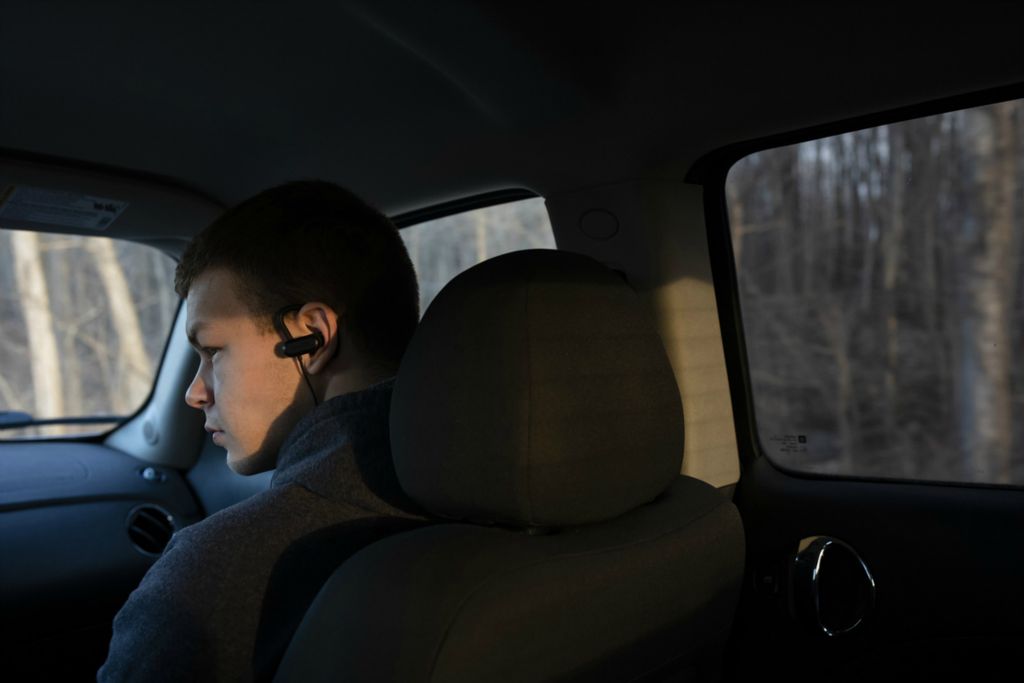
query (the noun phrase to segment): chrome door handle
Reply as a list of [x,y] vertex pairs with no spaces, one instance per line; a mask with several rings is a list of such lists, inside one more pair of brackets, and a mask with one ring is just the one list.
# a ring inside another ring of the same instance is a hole
[[831,637],[847,633],[858,627],[874,608],[876,587],[874,579],[865,562],[850,545],[832,537],[820,536],[802,539],[800,549],[793,560],[790,577],[790,612],[813,631]]

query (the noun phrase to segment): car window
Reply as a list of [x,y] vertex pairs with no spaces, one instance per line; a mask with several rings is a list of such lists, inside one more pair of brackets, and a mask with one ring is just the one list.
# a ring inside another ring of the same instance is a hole
[[1024,101],[1018,100],[912,120],[758,152],[737,162],[728,173],[726,195],[757,426],[764,453],[777,464],[801,471],[872,477],[1024,485],[1024,272]]
[[549,218],[542,198],[533,198],[469,211],[406,227],[400,231],[416,270],[420,286],[421,315],[444,285],[461,272],[491,257],[519,250],[538,248],[556,248]]
[[158,250],[144,245],[97,236],[57,235],[0,228],[0,439],[81,434],[103,431],[135,412],[148,397],[179,301],[173,290],[173,260]]

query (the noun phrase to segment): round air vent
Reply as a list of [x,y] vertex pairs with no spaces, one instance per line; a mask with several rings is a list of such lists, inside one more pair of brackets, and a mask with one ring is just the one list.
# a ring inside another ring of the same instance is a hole
[[127,531],[130,539],[135,548],[144,554],[150,556],[159,556],[163,551],[175,530],[173,517],[167,512],[155,506],[140,506],[130,513],[127,524]]

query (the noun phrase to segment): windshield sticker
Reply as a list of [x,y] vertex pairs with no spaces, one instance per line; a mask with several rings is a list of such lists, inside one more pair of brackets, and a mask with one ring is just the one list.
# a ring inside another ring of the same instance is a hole
[[808,451],[807,436],[803,434],[785,434],[781,435],[773,435],[768,437],[769,447],[773,452],[780,454],[782,453],[791,454],[806,454]]
[[99,231],[106,230],[128,206],[128,202],[70,192],[28,187],[15,187],[11,186],[0,197],[0,224],[7,228],[30,227],[51,227],[85,229]]

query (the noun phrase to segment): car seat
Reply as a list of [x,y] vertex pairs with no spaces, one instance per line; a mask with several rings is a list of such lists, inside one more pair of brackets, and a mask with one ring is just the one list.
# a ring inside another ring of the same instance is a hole
[[744,536],[737,509],[717,488],[680,474],[684,434],[679,391],[660,337],[643,301],[619,275],[586,256],[552,250],[530,250],[497,257],[465,271],[445,287],[426,313],[402,361],[393,394],[390,427],[397,475],[408,494],[433,514],[450,521],[395,535],[362,550],[335,571],[310,607],[278,669],[278,681],[377,680],[426,681],[681,680],[715,678],[739,595],[744,559]]

